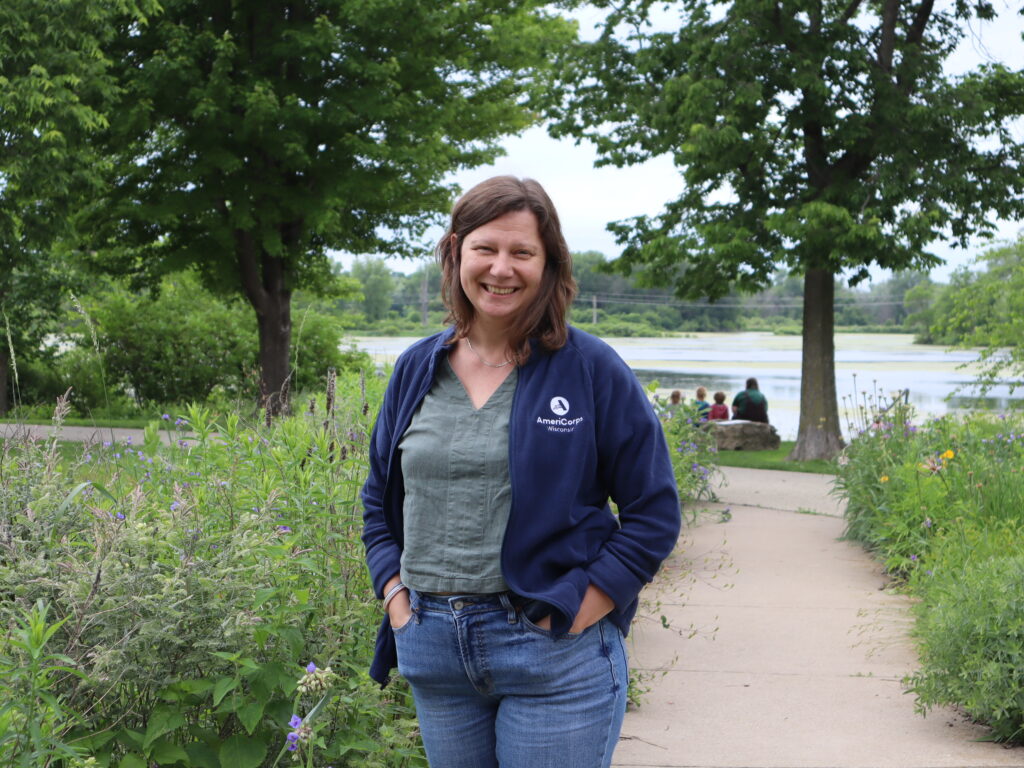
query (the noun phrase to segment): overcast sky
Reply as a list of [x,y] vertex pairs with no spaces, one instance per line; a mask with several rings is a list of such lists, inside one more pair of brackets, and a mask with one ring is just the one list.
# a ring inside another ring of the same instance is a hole
[[[504,174],[535,178],[542,183],[556,205],[570,249],[574,251],[598,250],[610,258],[616,258],[621,250],[605,227],[608,222],[640,215],[656,215],[667,201],[677,198],[681,194],[682,180],[668,156],[656,158],[642,165],[625,168],[595,168],[596,153],[590,143],[574,144],[572,140],[553,140],[540,125],[502,143],[507,154],[492,165],[455,174],[453,178],[463,190],[493,175]],[[1017,67],[1024,59],[1024,19],[1002,0],[996,0],[997,8],[1002,9],[999,19],[990,23],[976,23],[948,64],[950,73],[969,71],[983,61],[999,61]],[[933,244],[930,248],[948,261],[932,272],[932,278],[944,282],[955,267],[970,261],[986,244],[981,240],[966,251]],[[579,14],[581,36],[590,37],[599,14]],[[1004,221],[999,228],[1002,238],[1014,238],[1022,225]],[[388,260],[392,268],[405,272],[415,271],[419,264],[405,260]],[[877,269],[873,274],[874,280],[885,279],[887,273]],[[1020,127],[1018,139],[1024,142],[1024,127]],[[342,259],[347,267],[351,257]]]

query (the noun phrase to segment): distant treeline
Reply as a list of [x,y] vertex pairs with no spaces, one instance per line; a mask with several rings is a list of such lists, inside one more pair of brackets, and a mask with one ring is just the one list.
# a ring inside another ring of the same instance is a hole
[[[573,254],[579,293],[572,309],[573,324],[606,336],[653,336],[676,333],[711,331],[766,330],[782,333],[800,333],[803,304],[803,281],[800,275],[780,272],[769,288],[755,295],[730,295],[713,303],[678,299],[670,289],[645,287],[643,272],[627,276],[613,272],[613,266],[602,253],[592,251]],[[843,279],[836,282],[835,318],[838,330],[856,332],[913,332],[920,343],[956,344],[965,340],[964,329],[948,322],[956,297],[986,272],[961,269],[949,284],[933,282],[926,272],[898,272],[886,280],[849,287]],[[381,259],[356,259],[349,274],[362,285],[362,298],[336,301],[333,311],[345,316],[345,325],[354,330],[385,335],[423,332],[425,328],[440,327],[445,314],[440,299],[440,269],[431,262],[409,275],[391,271]],[[980,260],[989,264],[989,254]]]

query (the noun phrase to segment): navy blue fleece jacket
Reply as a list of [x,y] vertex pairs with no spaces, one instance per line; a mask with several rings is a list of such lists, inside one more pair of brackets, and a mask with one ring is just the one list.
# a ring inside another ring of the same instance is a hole
[[[553,606],[552,629],[557,634],[569,631],[590,582],[605,592],[616,604],[609,618],[625,633],[636,610],[638,594],[674,547],[680,530],[680,510],[673,470],[661,425],[637,377],[605,342],[571,327],[567,344],[553,353],[535,346],[528,361],[519,370],[509,429],[511,508],[501,554],[502,573],[511,590],[525,598],[541,600]],[[399,572],[403,538],[403,482],[398,444],[434,379],[436,363],[448,352],[452,329],[416,342],[399,356],[371,437],[369,474],[362,492],[366,556],[376,595],[381,598],[384,584]],[[386,615],[379,630],[371,677],[383,684],[397,661],[393,635]],[[617,504],[618,516],[610,510],[609,498]]]

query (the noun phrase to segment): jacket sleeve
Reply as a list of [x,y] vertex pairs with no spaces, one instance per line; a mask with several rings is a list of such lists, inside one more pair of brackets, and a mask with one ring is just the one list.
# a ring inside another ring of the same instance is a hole
[[589,580],[609,595],[620,610],[631,604],[645,584],[651,581],[665,559],[675,547],[681,526],[681,514],[674,473],[662,426],[636,376],[617,355],[610,351],[611,360],[604,360],[594,374],[595,410],[599,465],[611,498],[618,507],[619,527],[605,543],[586,569]]
[[361,492],[364,524],[362,538],[366,552],[366,558],[376,596],[383,599],[383,589],[386,582],[400,570],[401,549],[388,526],[384,510],[384,498],[393,443],[398,437],[393,434],[399,401],[398,392],[401,380],[399,363],[396,367],[385,393],[384,400],[372,431],[369,446],[369,472]]

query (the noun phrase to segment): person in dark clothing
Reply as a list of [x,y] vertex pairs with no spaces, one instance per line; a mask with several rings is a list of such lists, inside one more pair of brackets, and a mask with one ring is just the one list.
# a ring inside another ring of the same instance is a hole
[[756,378],[752,377],[746,380],[746,389],[738,393],[735,397],[732,404],[733,418],[764,423],[768,423],[767,409],[768,405],[766,397],[760,392]]

